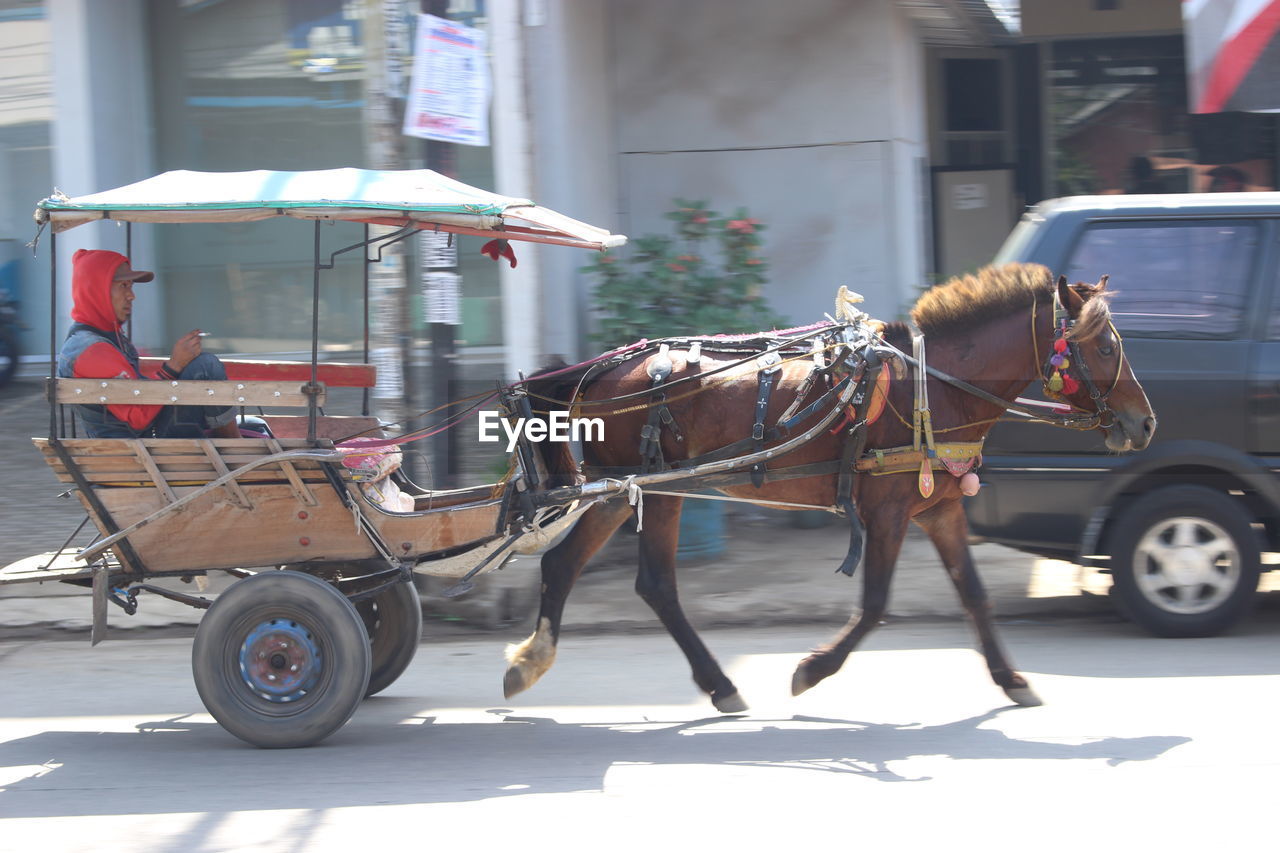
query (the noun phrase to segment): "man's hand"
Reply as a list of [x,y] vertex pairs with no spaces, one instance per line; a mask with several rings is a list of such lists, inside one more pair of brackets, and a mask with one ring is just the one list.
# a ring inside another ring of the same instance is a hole
[[177,339],[167,363],[170,369],[176,374],[181,372],[188,364],[202,353],[202,342],[198,328]]

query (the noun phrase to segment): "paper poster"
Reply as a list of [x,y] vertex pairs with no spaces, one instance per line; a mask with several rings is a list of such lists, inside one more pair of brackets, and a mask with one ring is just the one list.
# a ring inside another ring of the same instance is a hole
[[490,84],[485,32],[430,15],[419,15],[412,78],[406,106],[403,133],[408,136],[474,146],[489,146],[488,120]]
[[460,304],[461,276],[453,272],[432,271],[423,273],[423,303],[425,319],[427,323],[439,323],[449,325],[461,325]]

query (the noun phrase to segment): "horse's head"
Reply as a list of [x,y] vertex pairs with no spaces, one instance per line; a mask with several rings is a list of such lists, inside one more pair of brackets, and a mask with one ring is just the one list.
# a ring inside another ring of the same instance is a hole
[[1108,278],[1105,274],[1096,285],[1068,284],[1065,277],[1059,277],[1056,287],[1054,343],[1044,367],[1044,377],[1049,393],[1085,411],[1096,413],[1108,449],[1119,452],[1145,449],[1156,429],[1156,417],[1125,356],[1123,343],[1112,322],[1106,289]]

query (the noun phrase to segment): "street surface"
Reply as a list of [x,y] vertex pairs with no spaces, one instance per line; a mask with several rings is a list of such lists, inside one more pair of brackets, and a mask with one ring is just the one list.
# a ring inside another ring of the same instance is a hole
[[1047,703],[1041,708],[1017,709],[990,683],[962,622],[902,621],[883,626],[836,676],[797,699],[787,695],[792,667],[830,628],[708,631],[705,637],[753,707],[745,716],[721,717],[694,691],[683,658],[663,633],[565,636],[557,665],[529,692],[505,702],[501,693],[503,633],[425,643],[406,675],[382,695],[366,701],[349,724],[319,747],[288,751],[257,751],[232,738],[204,713],[191,681],[187,638],[117,639],[92,650],[82,638],[0,642],[0,851],[287,851],[409,849],[614,851],[663,849],[796,850],[1122,850],[1275,849],[1272,808],[1280,763],[1273,718],[1280,705],[1280,624],[1272,614],[1225,638],[1175,641],[1147,638],[1122,623],[1090,619],[1012,620],[1002,631],[1012,656]]

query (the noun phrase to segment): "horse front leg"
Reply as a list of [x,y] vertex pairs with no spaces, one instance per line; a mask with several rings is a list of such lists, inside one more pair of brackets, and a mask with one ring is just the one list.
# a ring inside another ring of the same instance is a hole
[[709,696],[716,709],[723,713],[738,713],[746,710],[747,706],[688,620],[679,603],[676,579],[675,559],[679,532],[678,525],[683,498],[655,495],[645,497],[643,529],[640,534],[639,567],[636,583],[636,592],[653,610],[685,655],[691,667],[694,683]]
[[562,542],[545,553],[541,560],[542,583],[539,615],[534,633],[522,643],[508,646],[506,652],[508,667],[504,679],[504,696],[509,698],[529,688],[541,678],[554,662],[565,602],[573,586],[588,562],[630,515],[632,508],[622,499],[597,505],[586,512]]
[[915,520],[931,539],[974,627],[992,679],[1019,706],[1040,706],[1042,702],[1022,675],[1013,669],[995,631],[992,608],[969,549],[967,521],[960,500],[943,501],[922,514]]
[[863,519],[867,530],[866,553],[864,564],[862,607],[860,613],[854,615],[835,640],[816,649],[803,659],[794,672],[791,686],[793,695],[799,695],[839,670],[862,639],[876,627],[887,611],[890,584],[908,524],[905,511],[876,512]]

